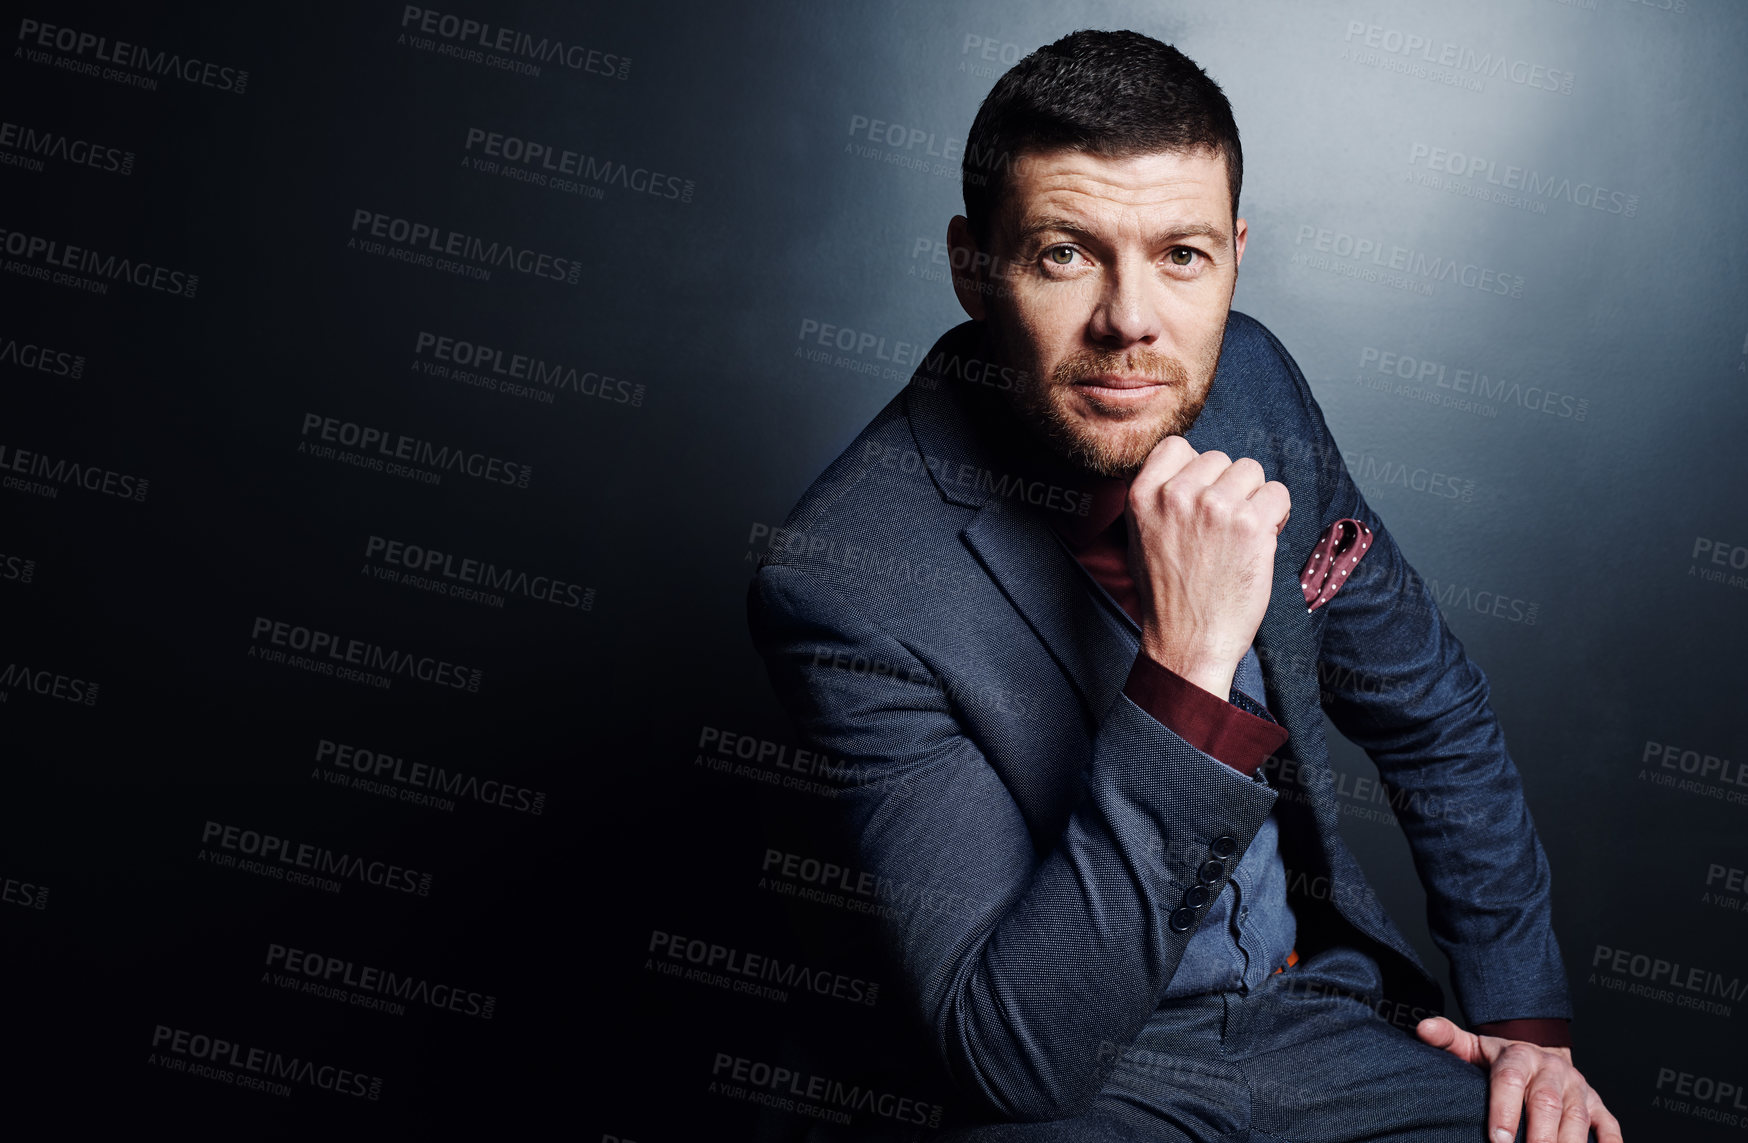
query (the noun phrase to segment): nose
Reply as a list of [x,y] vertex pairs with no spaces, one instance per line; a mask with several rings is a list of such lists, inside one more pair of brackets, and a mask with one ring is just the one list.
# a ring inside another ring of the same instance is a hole
[[1102,290],[1089,324],[1089,333],[1095,341],[1112,348],[1124,348],[1137,343],[1152,345],[1162,337],[1163,325],[1158,296],[1159,285],[1150,266],[1121,259],[1109,269],[1102,279]]

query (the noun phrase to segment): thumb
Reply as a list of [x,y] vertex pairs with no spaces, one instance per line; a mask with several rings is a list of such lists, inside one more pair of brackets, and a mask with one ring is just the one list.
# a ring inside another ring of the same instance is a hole
[[1445,1017],[1435,1016],[1420,1021],[1416,1027],[1416,1034],[1424,1042],[1432,1046],[1442,1048],[1468,1062],[1479,1065],[1485,1062],[1481,1051],[1479,1036],[1462,1029]]

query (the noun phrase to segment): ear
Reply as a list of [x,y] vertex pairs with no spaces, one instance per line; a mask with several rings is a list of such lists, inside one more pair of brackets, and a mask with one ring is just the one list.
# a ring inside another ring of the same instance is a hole
[[954,291],[961,306],[971,319],[980,321],[986,318],[985,300],[988,278],[987,267],[991,264],[989,259],[981,257],[966,216],[956,214],[949,222],[947,239]]
[[1241,263],[1247,240],[1247,222],[1242,218],[1237,218],[1235,222],[1234,232],[1235,254],[1234,267],[1235,271]]

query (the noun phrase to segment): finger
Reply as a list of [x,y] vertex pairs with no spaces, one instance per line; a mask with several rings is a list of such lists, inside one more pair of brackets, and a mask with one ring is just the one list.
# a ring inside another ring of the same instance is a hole
[[1515,1138],[1519,1121],[1523,1116],[1525,1091],[1534,1073],[1534,1066],[1527,1054],[1508,1049],[1495,1060],[1490,1074],[1488,1118],[1489,1124],[1488,1138],[1496,1143],[1511,1143]]
[[1141,469],[1131,482],[1127,493],[1125,510],[1132,523],[1139,517],[1147,517],[1162,513],[1164,509],[1164,493],[1166,486],[1197,453],[1184,437],[1174,435],[1162,439],[1150,452]]
[[1248,457],[1241,457],[1232,462],[1217,475],[1210,487],[1210,491],[1229,497],[1236,501],[1249,499],[1266,483],[1266,475],[1260,462]]
[[1561,1077],[1551,1074],[1554,1070],[1545,1066],[1537,1069],[1531,1077],[1524,1099],[1527,1117],[1526,1143],[1559,1143],[1558,1136],[1563,1120],[1565,1097]]
[[1270,520],[1277,536],[1284,527],[1291,511],[1291,496],[1286,486],[1278,481],[1271,481],[1264,484],[1253,493],[1250,499],[1264,518]]
[[1194,447],[1182,435],[1172,435],[1164,438],[1153,447],[1132,483],[1134,488],[1151,489],[1173,478],[1187,463],[1198,455]]
[[1479,1052],[1478,1036],[1466,1031],[1445,1017],[1437,1016],[1424,1019],[1416,1026],[1416,1034],[1424,1042],[1432,1046],[1442,1048],[1468,1062],[1479,1065],[1485,1063]]
[[1588,1101],[1590,1121],[1595,1129],[1597,1143],[1624,1143],[1619,1122],[1606,1108],[1599,1096],[1592,1089]]
[[1588,1143],[1591,1120],[1588,1104],[1589,1088],[1580,1078],[1568,1086],[1564,1094],[1558,1129],[1558,1143]]
[[1193,457],[1171,480],[1184,482],[1194,487],[1207,487],[1212,485],[1217,479],[1232,463],[1231,458],[1222,451],[1216,449],[1201,453]]

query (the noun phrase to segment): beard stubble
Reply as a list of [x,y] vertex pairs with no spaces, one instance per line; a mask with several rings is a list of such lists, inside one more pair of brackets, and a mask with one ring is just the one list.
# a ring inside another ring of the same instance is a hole
[[[1014,399],[1015,413],[1060,457],[1099,476],[1131,479],[1140,469],[1152,449],[1165,437],[1187,433],[1204,407],[1218,361],[1223,335],[1191,366],[1170,355],[1134,347],[1120,351],[1087,351],[1070,356],[1055,367],[1045,384],[1023,386]],[[1154,397],[1172,396],[1170,407],[1160,411],[1136,409],[1097,413],[1090,422],[1071,411],[1068,403],[1078,401],[1074,386],[1082,380],[1108,373],[1142,376],[1167,383],[1168,393]]]

